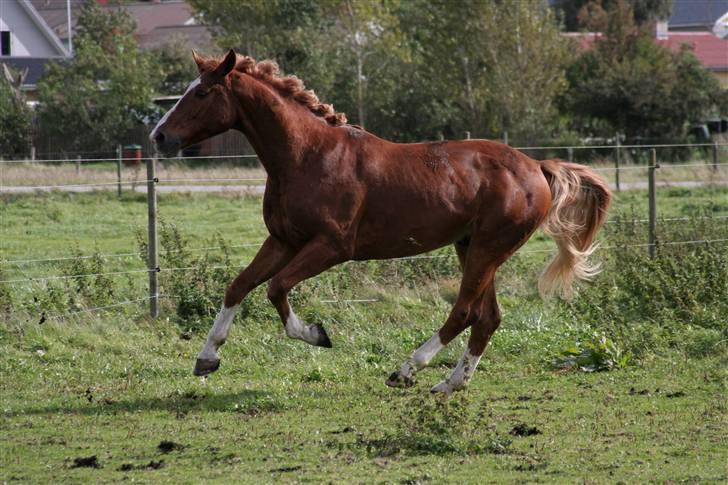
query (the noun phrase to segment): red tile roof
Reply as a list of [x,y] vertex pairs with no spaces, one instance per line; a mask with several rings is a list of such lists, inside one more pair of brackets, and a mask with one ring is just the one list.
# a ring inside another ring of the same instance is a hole
[[[667,39],[655,39],[656,42],[676,52],[680,50],[683,45],[687,45],[692,48],[694,54],[707,69],[715,71],[728,71],[728,39],[722,39],[708,32],[669,32]],[[590,49],[598,38],[602,37],[602,33],[587,33],[563,33],[562,35],[575,41],[579,50],[584,51]]]
[[704,32],[670,32],[667,40],[657,40],[657,42],[673,51],[679,51],[683,45],[687,45],[691,47],[693,52],[705,67],[711,70],[728,70],[728,39],[722,39],[710,33]]

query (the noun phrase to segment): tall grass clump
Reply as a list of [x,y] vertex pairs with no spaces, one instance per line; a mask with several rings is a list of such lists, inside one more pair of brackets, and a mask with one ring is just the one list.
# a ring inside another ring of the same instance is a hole
[[602,256],[605,260],[605,269],[593,283],[584,287],[576,299],[565,306],[566,313],[570,318],[588,323],[595,328],[607,329],[623,342],[632,342],[632,350],[639,354],[660,343],[675,345],[684,339],[686,332],[695,333],[697,338],[718,343],[728,336],[728,252],[727,248],[728,228],[723,220],[713,219],[707,212],[676,223],[669,221],[658,221],[658,239],[655,258],[650,258],[646,246],[646,225],[634,217],[619,218],[605,228]]

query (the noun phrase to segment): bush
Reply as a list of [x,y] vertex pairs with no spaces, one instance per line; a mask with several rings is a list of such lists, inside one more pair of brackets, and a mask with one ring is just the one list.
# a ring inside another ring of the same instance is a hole
[[[662,328],[674,334],[689,325],[716,330],[728,336],[726,321],[728,313],[728,254],[722,241],[685,244],[672,244],[672,242],[691,241],[724,240],[728,238],[728,228],[722,222],[711,219],[709,211],[676,225],[666,221],[658,223],[659,235],[656,257],[650,258],[645,246],[645,224],[635,219],[619,219],[605,228],[606,263],[604,272],[591,284],[584,287],[575,300],[564,306],[567,317],[605,329],[625,342],[645,330],[640,327],[646,322],[656,331]],[[636,353],[646,349],[632,348]]]

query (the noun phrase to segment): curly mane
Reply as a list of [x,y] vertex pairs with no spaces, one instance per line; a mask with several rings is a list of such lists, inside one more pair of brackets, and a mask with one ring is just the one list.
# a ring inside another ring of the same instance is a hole
[[235,69],[236,71],[247,74],[270,85],[283,96],[292,99],[306,107],[314,114],[325,119],[328,124],[335,126],[340,126],[347,123],[346,115],[340,112],[336,112],[331,104],[321,103],[313,90],[307,90],[303,81],[294,75],[282,76],[276,61],[266,60],[257,63],[252,57],[239,55]]

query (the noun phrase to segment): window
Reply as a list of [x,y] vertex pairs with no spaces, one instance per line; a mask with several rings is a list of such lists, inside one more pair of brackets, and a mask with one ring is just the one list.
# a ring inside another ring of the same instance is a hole
[[11,40],[9,31],[0,31],[0,55],[5,56],[11,56]]

